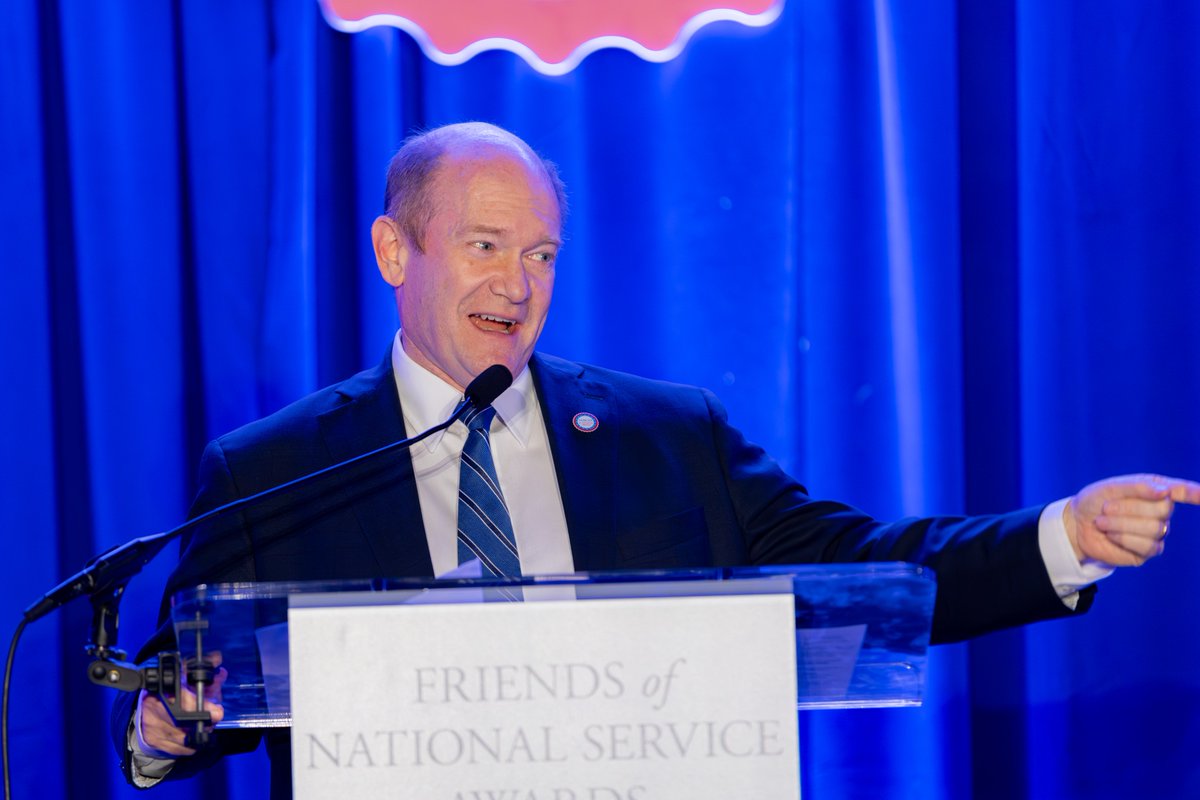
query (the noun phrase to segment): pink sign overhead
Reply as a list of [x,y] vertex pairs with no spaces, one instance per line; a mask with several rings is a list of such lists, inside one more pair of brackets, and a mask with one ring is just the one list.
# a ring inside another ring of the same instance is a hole
[[353,32],[380,25],[391,25],[409,32],[432,61],[447,65],[461,64],[486,49],[503,49],[516,53],[544,74],[560,75],[570,71],[588,54],[602,48],[624,48],[649,61],[661,62],[676,57],[697,29],[716,21],[735,21],[748,26],[766,26],[779,17],[785,0],[320,0],[327,21],[338,30]]

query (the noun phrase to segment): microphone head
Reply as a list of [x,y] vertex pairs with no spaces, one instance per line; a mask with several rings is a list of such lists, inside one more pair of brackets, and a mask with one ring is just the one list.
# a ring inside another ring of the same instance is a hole
[[482,409],[491,405],[498,396],[511,386],[514,379],[512,374],[508,368],[499,364],[495,364],[480,373],[466,388],[464,394],[475,408]]

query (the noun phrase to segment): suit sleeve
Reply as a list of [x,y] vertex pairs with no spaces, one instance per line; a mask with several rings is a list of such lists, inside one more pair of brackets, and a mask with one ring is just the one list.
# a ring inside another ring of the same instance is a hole
[[906,561],[932,568],[938,580],[932,635],[933,643],[956,641],[1008,627],[1081,613],[1089,608],[1096,588],[1083,589],[1076,609],[1067,608],[1053,588],[1038,547],[1038,522],[1041,506],[995,516],[912,518],[885,524],[846,504],[810,498],[805,488],[781,470],[762,449],[750,443],[728,423],[724,408],[711,393],[706,392],[715,446],[721,460],[726,486],[753,565],[885,561]]

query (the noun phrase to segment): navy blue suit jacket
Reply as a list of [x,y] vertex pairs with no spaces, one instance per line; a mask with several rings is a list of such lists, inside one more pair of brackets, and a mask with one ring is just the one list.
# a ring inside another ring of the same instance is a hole
[[[816,499],[728,423],[724,409],[709,391],[649,380],[537,354],[530,365],[542,407],[567,522],[575,568],[580,571],[853,561],[909,561],[932,567],[938,576],[933,641],[951,641],[1009,626],[1069,614],[1050,584],[1037,544],[1037,508],[992,517],[912,519],[883,524],[844,504]],[[204,582],[306,580],[433,575],[410,460],[404,455],[352,472],[185,538],[181,560],[168,585],[167,594]],[[200,489],[193,515],[404,438],[404,425],[389,358],[381,365],[211,442],[202,460]],[[288,780],[286,732],[267,735],[276,777]],[[577,412],[590,412],[600,421],[596,431],[580,432],[571,422]],[[123,751],[128,708],[115,710],[114,729]],[[172,776],[186,775],[209,759],[181,761]],[[144,658],[168,643],[166,630],[142,652]],[[223,734],[223,744],[240,750],[249,744]],[[1088,590],[1077,607],[1085,611],[1092,597]],[[288,797],[281,782],[272,792]]]

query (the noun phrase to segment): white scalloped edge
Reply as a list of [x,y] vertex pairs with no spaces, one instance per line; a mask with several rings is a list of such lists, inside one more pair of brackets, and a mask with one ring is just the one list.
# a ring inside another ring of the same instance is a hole
[[714,9],[702,12],[685,22],[674,40],[665,48],[656,51],[628,37],[607,35],[596,37],[583,42],[562,61],[552,63],[544,61],[528,46],[516,40],[500,37],[480,39],[453,53],[443,52],[435,46],[422,26],[407,18],[391,14],[374,14],[359,20],[345,20],[335,14],[328,6],[329,0],[320,0],[321,10],[328,24],[339,31],[355,33],[377,26],[391,26],[405,31],[416,41],[425,55],[433,62],[447,66],[459,65],[487,50],[505,50],[520,56],[537,71],[548,76],[561,76],[571,71],[587,56],[600,49],[609,48],[624,49],[650,62],[663,63],[678,56],[692,36],[702,27],[719,21],[732,21],[751,27],[764,27],[774,22],[781,14],[785,0],[777,0],[766,10],[756,15],[730,9]]

